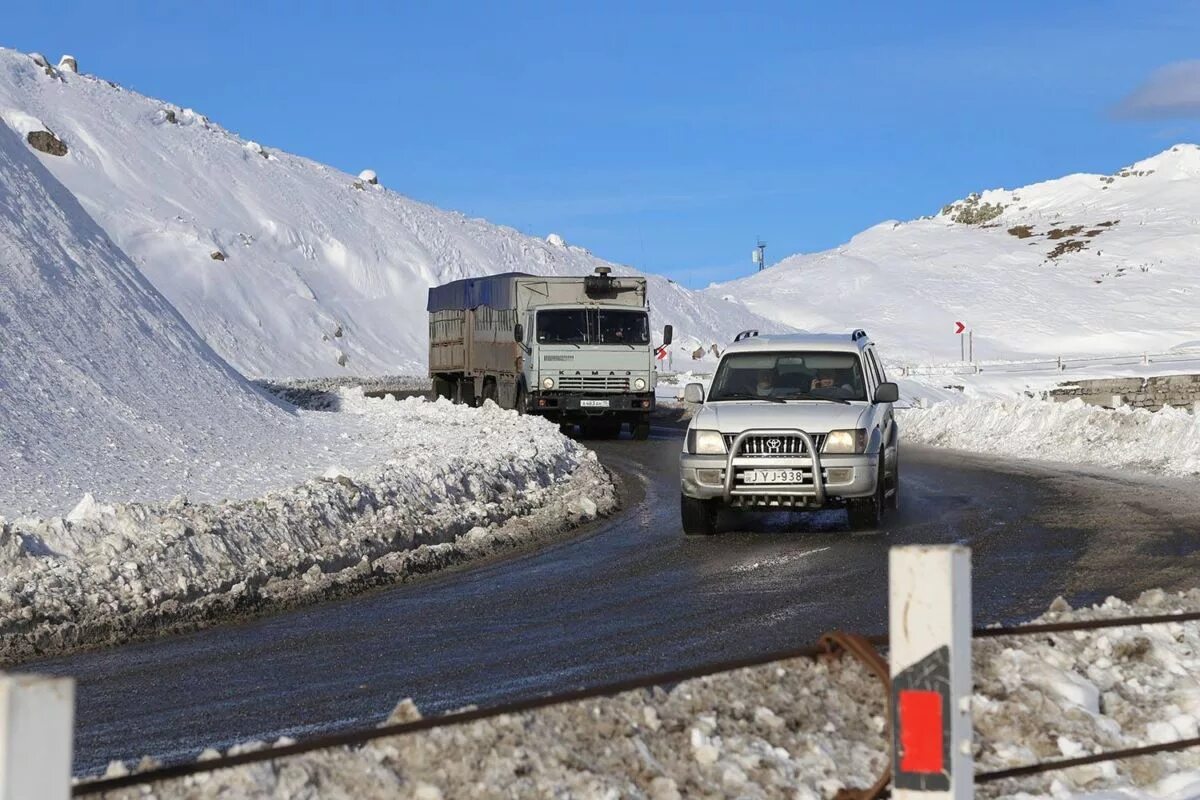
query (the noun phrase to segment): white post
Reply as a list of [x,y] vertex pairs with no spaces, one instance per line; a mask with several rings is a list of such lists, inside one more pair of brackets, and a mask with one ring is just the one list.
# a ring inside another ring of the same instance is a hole
[[67,800],[71,795],[72,777],[74,711],[74,680],[69,678],[19,674],[0,677],[0,800]]
[[891,548],[889,570],[890,661],[893,684],[891,703],[893,779],[893,796],[899,800],[968,800],[973,797],[974,781],[970,703],[973,690],[971,671],[971,620],[970,549],[959,546],[906,546]]
[[1115,394],[1111,396],[1111,406],[1113,409],[1117,409],[1124,405],[1123,396],[1119,394]]

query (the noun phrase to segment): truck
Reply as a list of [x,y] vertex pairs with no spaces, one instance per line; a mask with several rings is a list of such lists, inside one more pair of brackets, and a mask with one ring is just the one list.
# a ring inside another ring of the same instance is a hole
[[[540,415],[567,429],[577,425],[590,438],[616,438],[627,423],[635,440],[649,438],[651,413],[655,407],[656,351],[651,340],[646,278],[612,275],[608,267],[597,267],[593,275],[548,277],[515,272],[455,281],[429,289],[429,371],[435,396],[472,406],[490,400],[504,408]],[[672,343],[672,326],[663,328],[663,347]]]

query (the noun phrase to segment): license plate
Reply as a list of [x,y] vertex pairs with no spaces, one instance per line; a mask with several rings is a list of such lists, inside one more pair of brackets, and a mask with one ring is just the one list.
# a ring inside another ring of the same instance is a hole
[[580,407],[589,408],[606,408],[610,407],[610,400],[606,399],[580,399]]
[[748,484],[798,484],[806,482],[806,476],[803,471],[796,469],[756,469],[743,472],[743,481]]

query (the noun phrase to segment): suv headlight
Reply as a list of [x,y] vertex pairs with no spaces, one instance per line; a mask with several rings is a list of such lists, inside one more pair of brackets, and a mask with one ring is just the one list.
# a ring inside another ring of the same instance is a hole
[[554,379],[550,377],[547,377],[542,380],[542,387],[548,390],[554,388]]
[[723,437],[719,431],[711,430],[705,430],[689,429],[687,433],[687,450],[689,454],[697,455],[724,455],[726,451]]
[[865,429],[854,429],[850,430],[836,430],[829,432],[821,452],[835,454],[857,454],[865,452],[867,439],[867,433]]
[[645,389],[647,384],[645,379],[641,378],[634,379],[633,386],[636,391],[641,391]]

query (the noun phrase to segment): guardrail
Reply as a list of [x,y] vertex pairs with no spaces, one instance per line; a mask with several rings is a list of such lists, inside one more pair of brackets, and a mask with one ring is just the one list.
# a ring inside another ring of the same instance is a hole
[[[979,772],[973,767],[970,701],[972,696],[971,643],[973,639],[1032,636],[1136,626],[1200,622],[1200,612],[1134,616],[1066,622],[971,628],[970,550],[959,546],[909,546],[892,548],[889,565],[889,636],[863,636],[838,632],[824,635],[816,646],[797,648],[478,709],[310,738],[296,743],[71,784],[73,685],[69,679],[11,675],[0,681],[0,725],[8,736],[0,738],[0,800],[100,796],[111,791],[333,748],[359,746],[374,740],[463,724],[482,719],[668,685],[700,677],[797,658],[856,657],[879,678],[887,696],[891,757],[888,769],[866,790],[847,790],[843,797],[873,800],[891,786],[897,798],[947,797],[959,800],[973,797],[975,784],[989,783],[1074,767],[1200,747],[1200,737]],[[889,648],[890,667],[877,653],[879,647]]]
[[963,375],[987,373],[1063,372],[1098,366],[1126,366],[1184,364],[1194,364],[1200,367],[1200,349],[1188,349],[1159,353],[1148,353],[1086,357],[1060,356],[1054,359],[959,363],[935,365],[895,365],[903,377],[918,376]]

